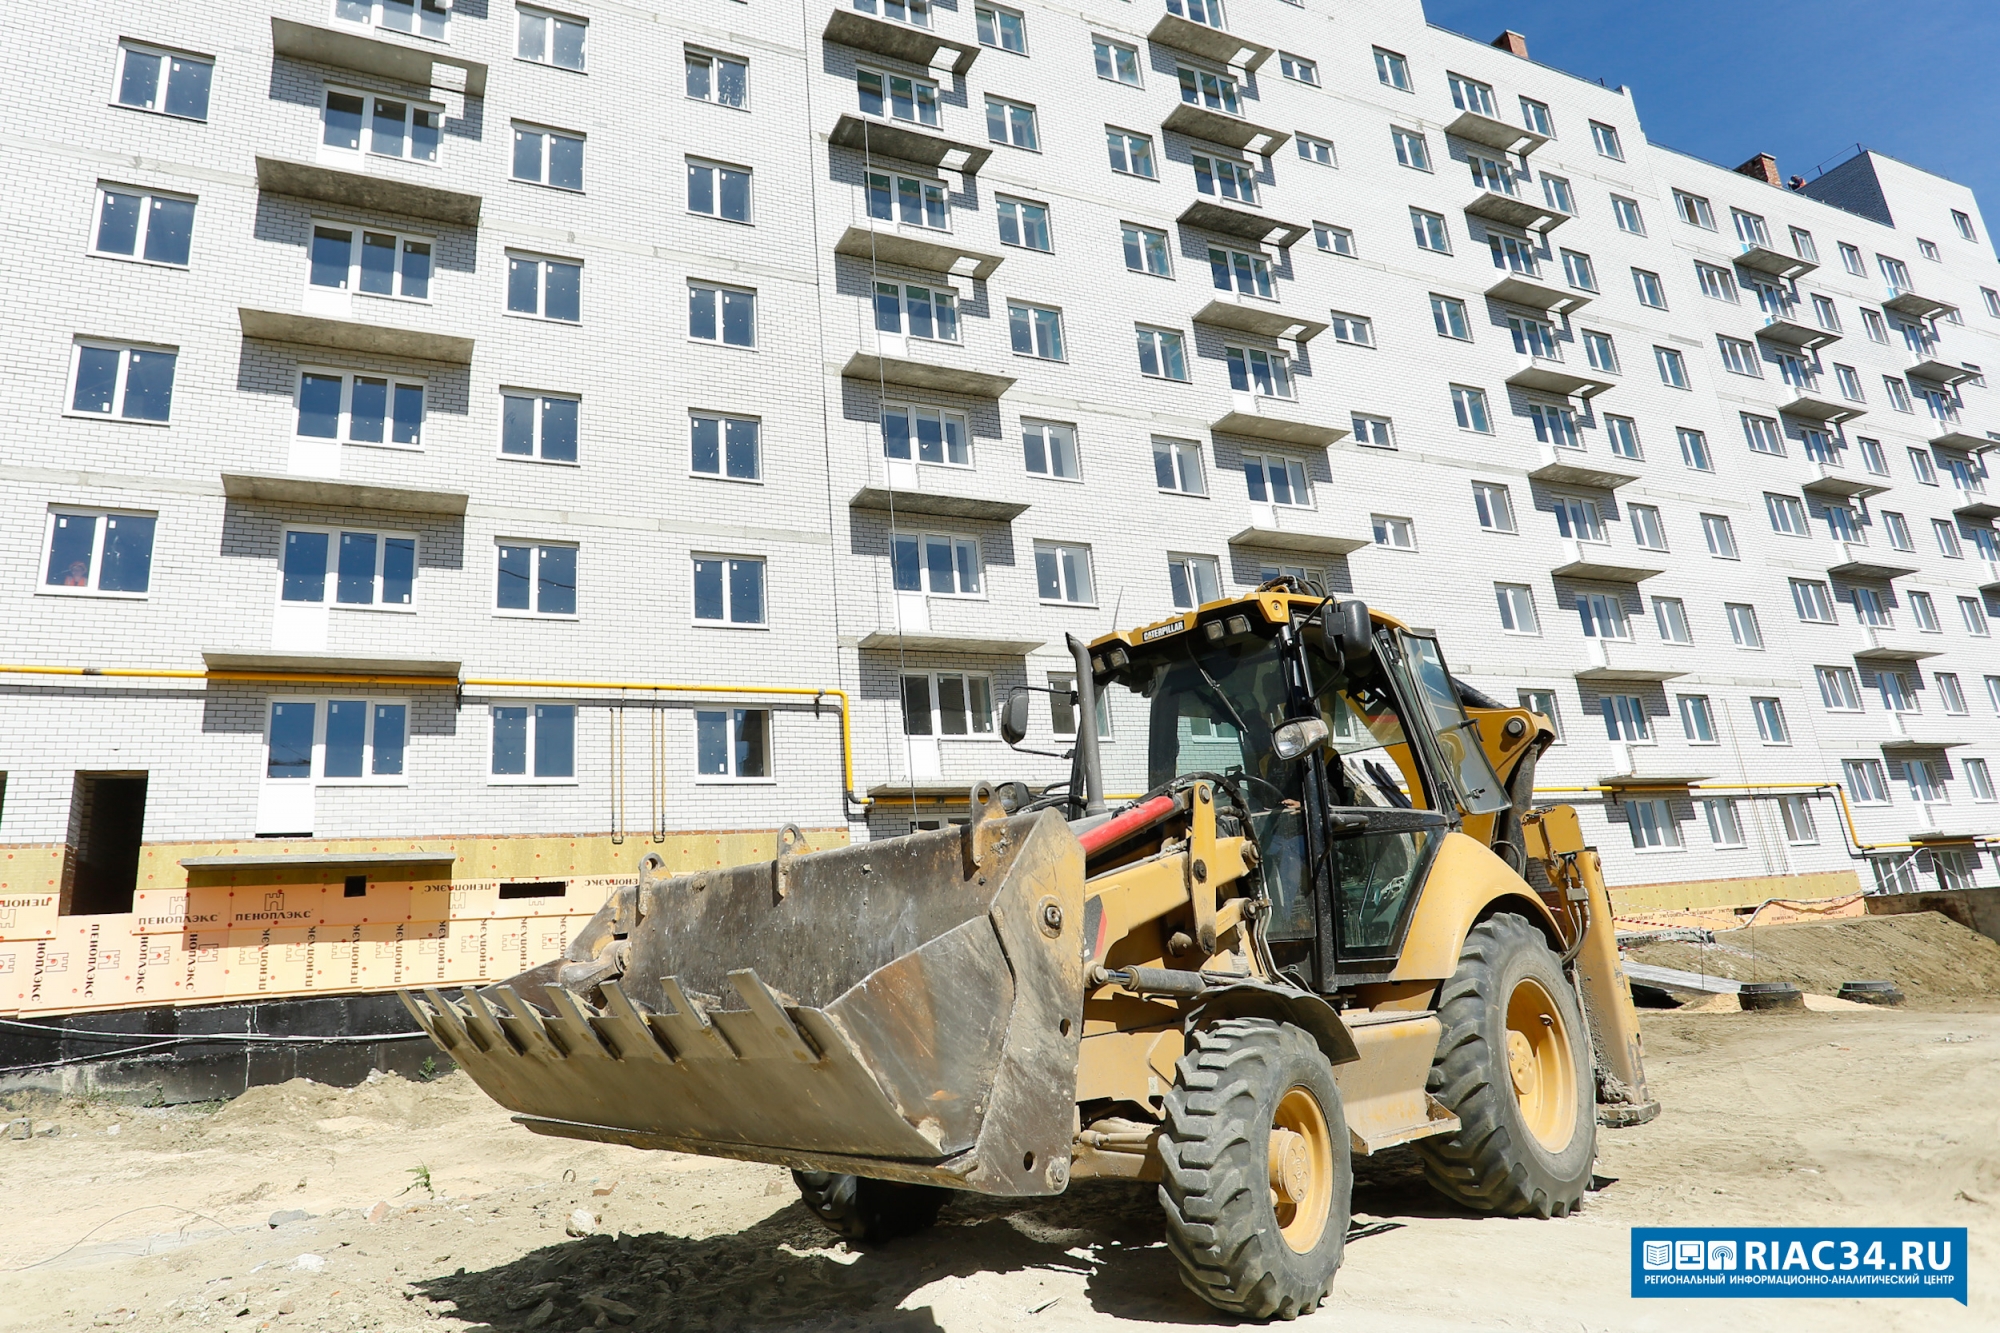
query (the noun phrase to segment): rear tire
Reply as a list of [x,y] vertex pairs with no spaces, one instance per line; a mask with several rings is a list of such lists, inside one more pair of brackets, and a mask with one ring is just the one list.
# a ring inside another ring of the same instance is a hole
[[1594,1164],[1595,1092],[1588,1033],[1574,991],[1541,932],[1520,915],[1501,912],[1468,931],[1457,971],[1443,986],[1438,1010],[1443,1029],[1427,1087],[1463,1123],[1459,1133],[1416,1142],[1430,1184],[1450,1199],[1481,1212],[1561,1218],[1580,1206]]
[[1314,1039],[1295,1026],[1264,1019],[1230,1019],[1193,1033],[1165,1101],[1166,1129],[1157,1142],[1165,1171],[1159,1195],[1166,1217],[1166,1239],[1189,1289],[1218,1309],[1257,1318],[1291,1319],[1312,1311],[1325,1295],[1341,1263],[1351,1207],[1352,1177],[1348,1133],[1330,1066]]
[[807,1206],[827,1228],[849,1241],[881,1242],[933,1227],[940,1210],[951,1192],[941,1187],[901,1183],[837,1173],[792,1171],[792,1175]]

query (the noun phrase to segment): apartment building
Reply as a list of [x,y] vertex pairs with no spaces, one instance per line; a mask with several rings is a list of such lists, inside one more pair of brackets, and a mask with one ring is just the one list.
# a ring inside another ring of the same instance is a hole
[[[623,873],[648,849],[687,865],[758,853],[789,822],[814,841],[883,836],[954,816],[976,778],[1057,779],[1062,763],[1006,750],[994,714],[1009,689],[1068,682],[1066,643],[1292,574],[1435,628],[1467,684],[1557,722],[1541,786],[1581,806],[1615,885],[1679,885],[1661,904],[1820,891],[1993,882],[2000,738],[2000,555],[1987,460],[2000,428],[1983,366],[2000,372],[2000,266],[1970,190],[1875,152],[1790,185],[1767,156],[1731,170],[1648,143],[1629,95],[1533,62],[1516,33],[1489,44],[1427,25],[1416,0],[1090,0],[1079,7],[920,0],[691,0],[666,10],[577,0],[558,9],[485,0],[280,0],[255,8],[148,5],[12,27],[24,84],[4,156],[16,186],[0,536],[0,833],[22,922],[55,939],[57,917],[132,912],[134,890],[269,883],[286,857],[324,856],[331,892],[455,856],[452,883],[544,883]],[[1098,721],[1114,792],[1144,786],[1143,702],[1114,698]],[[1029,745],[1058,750],[1079,720],[1051,695]]]

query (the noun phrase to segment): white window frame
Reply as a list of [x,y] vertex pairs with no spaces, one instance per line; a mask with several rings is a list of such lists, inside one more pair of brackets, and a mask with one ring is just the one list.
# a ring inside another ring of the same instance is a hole
[[1803,623],[1820,624],[1837,624],[1830,590],[1826,582],[1819,580],[1792,578],[1789,582],[1798,619]]
[[1740,560],[1740,547],[1734,539],[1733,524],[1728,516],[1704,513],[1700,515],[1706,544],[1710,553],[1715,559]]
[[[187,269],[191,266],[193,239],[192,220],[189,229],[189,260],[175,261],[151,258],[147,255],[156,201],[183,203],[198,208],[199,196],[147,187],[127,186],[108,181],[98,181],[95,187],[87,253],[96,257],[173,269]],[[103,225],[105,200],[109,194],[138,200],[139,222],[134,235],[134,248],[130,254],[101,248],[100,243]]]
[[1969,716],[1969,706],[1958,674],[1954,672],[1935,672],[1934,679],[1944,714],[1948,716]]
[[[435,235],[350,222],[327,216],[315,216],[310,219],[306,285],[309,292],[341,292],[376,300],[389,300],[422,304],[432,304],[430,292],[438,274],[438,247]],[[349,237],[346,276],[338,286],[313,282],[314,256],[322,230],[347,233]],[[362,286],[363,264],[368,236],[389,237],[394,241],[393,291],[388,292],[366,292]],[[426,247],[427,270],[424,276],[424,295],[408,293],[408,261],[412,245]]]
[[[1044,203],[1014,196],[995,195],[995,213],[1002,244],[1040,253],[1053,253],[1053,230],[1050,206]],[[1034,219],[1030,212],[1039,210],[1039,231],[1048,242],[1045,246],[1031,244]],[[1016,239],[1009,240],[1006,234],[1011,224]]]
[[1928,591],[1913,590],[1907,593],[1907,600],[1912,618],[1919,632],[1933,634],[1942,634],[1941,618],[1937,614],[1934,600]]
[[1672,191],[1677,214],[1683,222],[1710,231],[1717,230],[1709,199],[1676,188]]
[[1766,647],[1754,605],[1746,603],[1725,603],[1725,618],[1730,628],[1732,643],[1737,649],[1748,651],[1762,651]]
[[1765,696],[1750,698],[1753,714],[1761,743],[1770,746],[1790,746],[1792,741],[1788,723],[1785,719],[1781,699]]
[[[1111,169],[1115,172],[1146,180],[1158,180],[1158,165],[1150,135],[1106,124],[1106,140]],[[1142,164],[1146,169],[1138,170]]]
[[1735,798],[1713,797],[1700,800],[1711,839],[1711,845],[1718,849],[1737,849],[1745,846],[1741,819]]
[[[412,702],[408,696],[376,695],[363,691],[358,699],[329,694],[267,696],[264,703],[261,783],[318,787],[410,787],[411,722]],[[270,775],[273,718],[277,705],[310,706],[315,710],[309,774],[302,777],[279,777]],[[364,718],[362,761],[363,773],[356,776],[326,776],[327,734],[333,703],[361,705]],[[404,730],[400,773],[386,774],[374,773],[377,760],[377,708],[403,708]]]
[[1493,434],[1491,414],[1489,410],[1485,390],[1476,387],[1454,384],[1449,387],[1455,418],[1459,429],[1484,434]]
[[[159,544],[159,511],[50,504],[47,511],[45,529],[36,570],[36,595],[105,598],[120,600],[145,600],[150,596],[151,570]],[[100,587],[106,547],[106,534],[112,521],[120,518],[149,520],[154,526],[147,550],[148,579],[146,588],[139,590],[108,590]],[[90,520],[92,527],[90,556],[82,585],[48,582],[58,521],[62,520]]]
[[[1007,304],[1011,350],[1013,355],[1058,363],[1067,362],[1066,341],[1061,308],[1044,304],[1019,300],[1009,300]],[[1019,344],[1018,335],[1022,326],[1028,330],[1029,348],[1023,349]],[[1053,337],[1043,338],[1044,329],[1054,329]],[[1053,320],[1044,320],[1042,316],[1053,316]]]
[[[958,292],[948,284],[924,285],[894,280],[893,276],[886,280],[876,280],[871,305],[877,331],[891,333],[920,342],[959,344],[962,340],[962,323],[959,317]],[[912,312],[920,303],[929,309],[930,333],[919,333]],[[885,303],[895,301],[896,327],[890,330],[883,327]],[[942,331],[948,324],[952,336],[944,336]]]
[[[1276,350],[1225,344],[1224,351],[1230,374],[1232,391],[1278,401],[1294,401],[1297,395],[1288,354]],[[1272,390],[1268,391],[1260,386],[1257,370],[1260,358],[1268,374]],[[1235,384],[1240,372],[1244,385],[1240,388]]]
[[1437,336],[1465,342],[1473,341],[1468,309],[1462,299],[1434,294],[1429,296]]
[[1990,622],[1982,600],[1978,597],[1962,596],[1957,598],[1966,632],[1973,637],[1986,638],[1991,636]]
[[1338,156],[1334,145],[1330,140],[1298,131],[1294,136],[1295,145],[1300,159],[1315,164],[1334,168],[1338,167]]
[[[775,786],[777,782],[775,755],[775,721],[778,711],[768,707],[749,706],[745,707],[701,707],[693,710],[695,771],[693,781],[698,786]],[[743,728],[749,718],[757,718],[763,731],[762,752],[766,771],[762,774],[744,774],[739,771],[738,749],[743,739]],[[717,719],[722,727],[726,773],[704,773],[701,768],[702,729],[711,719]]]
[[1625,609],[1622,594],[1611,592],[1576,592],[1575,606],[1578,613],[1581,632],[1585,638],[1616,642],[1630,642],[1633,638],[1630,618]]
[[[862,114],[887,122],[917,125],[932,129],[941,129],[942,115],[938,97],[939,86],[936,80],[879,67],[856,65],[857,106]],[[897,113],[894,89],[899,83],[909,85],[911,114],[906,116]],[[866,104],[864,81],[872,78],[878,85],[881,110],[870,110]]]
[[1628,694],[1601,694],[1599,698],[1599,714],[1605,726],[1608,740],[1628,744],[1657,744],[1656,731],[1646,713],[1642,696]]
[[1677,709],[1683,729],[1685,743],[1693,746],[1719,745],[1713,707],[1708,695],[1677,695]]
[[[425,543],[419,532],[358,524],[338,525],[288,522],[282,525],[279,539],[280,554],[274,570],[277,576],[273,600],[276,605],[293,607],[320,606],[345,612],[382,613],[400,615],[416,614],[421,608],[419,588]],[[325,535],[326,539],[326,563],[320,577],[319,598],[288,599],[283,596],[291,534]],[[343,537],[349,535],[372,537],[375,550],[370,581],[370,602],[341,602],[338,591]],[[389,541],[408,541],[412,546],[410,600],[406,603],[385,602],[384,578]]]
[[1373,334],[1373,325],[1370,317],[1338,311],[1331,312],[1330,331],[1335,341],[1346,344],[1372,348],[1376,346]]
[[[892,400],[882,403],[878,411],[878,430],[882,419],[892,415],[903,416],[906,428],[904,436],[911,444],[907,455],[890,454],[890,437],[886,430],[881,431],[884,457],[910,462],[925,467],[972,468],[974,461],[969,421],[965,413],[928,404]],[[938,423],[937,447],[939,456],[932,459],[923,458],[922,422],[933,415]],[[951,458],[954,436],[963,455],[963,460]]]
[[1448,71],[1448,85],[1455,108],[1461,111],[1468,111],[1492,119],[1498,119],[1497,106],[1492,85],[1469,77]]
[[[1170,279],[1173,275],[1168,234],[1162,229],[1131,222],[1121,222],[1121,235],[1127,271]],[[1136,254],[1139,262],[1136,266],[1132,262]],[[1156,260],[1160,267],[1154,268]]]
[[1799,538],[1811,537],[1811,529],[1804,505],[1797,497],[1786,494],[1765,493],[1767,515],[1774,533]]
[[[1026,30],[1026,16],[1019,10],[1012,7],[983,2],[975,5],[975,26],[977,38],[981,46],[1023,56],[1029,55]],[[1010,16],[1014,21],[1012,31],[1018,39],[1019,45],[1007,45],[1008,28],[1002,20]]]
[[[208,100],[213,103],[215,57],[122,38],[118,45],[112,78],[110,106],[205,124],[210,116],[188,116],[165,108],[173,70],[172,63],[177,60],[207,66],[210,70]],[[141,105],[120,100],[128,59],[134,54],[163,59],[161,77],[155,92],[155,104]]]
[[[1191,611],[1224,596],[1219,558],[1206,554],[1192,554],[1169,551],[1167,557],[1169,570],[1170,600],[1175,609]],[[1213,596],[1203,596],[1204,592],[1212,592]]]
[[[1191,381],[1186,352],[1186,340],[1181,331],[1145,325],[1135,325],[1141,374],[1148,378],[1185,383]],[[1151,370],[1146,369],[1149,356],[1157,369]],[[1180,371],[1177,375],[1168,372],[1177,365]]]
[[[1137,88],[1143,87],[1143,70],[1137,47],[1131,43],[1092,33],[1093,55],[1099,78],[1125,86]],[[1125,64],[1118,59],[1120,54],[1129,56],[1130,79],[1124,78]]]
[[1360,412],[1351,412],[1352,442],[1358,447],[1393,450],[1397,447],[1393,419],[1379,414]]
[[[1036,560],[1038,596],[1043,605],[1086,607],[1096,607],[1096,579],[1092,563],[1092,548],[1089,544],[1036,540],[1033,546]],[[1043,578],[1051,569],[1055,572],[1059,596],[1049,597],[1043,587]],[[1075,577],[1080,573],[1085,586],[1079,589]],[[1044,556],[1054,563],[1044,568]]]
[[[862,174],[863,209],[871,219],[943,233],[951,232],[951,192],[947,183],[938,178],[871,164]],[[886,183],[887,213],[875,212],[875,183],[877,179]],[[916,219],[911,220],[902,205],[908,194],[914,194],[918,203]],[[930,202],[935,199],[942,222],[934,223],[930,220]],[[906,192],[904,185],[916,186],[915,190]]]
[[[901,671],[898,681],[898,707],[903,737],[910,738],[962,742],[989,742],[999,738],[995,715],[997,711],[991,675],[985,672],[944,670],[930,671]],[[957,680],[965,709],[958,717],[965,727],[963,731],[947,731],[943,725],[948,715],[944,707],[942,681]],[[910,731],[909,685],[920,680],[924,682],[929,704],[925,716],[927,731]],[[985,705],[983,712],[976,706],[976,696],[983,692]]]
[[1686,613],[1685,602],[1682,598],[1654,596],[1653,601],[1655,625],[1662,642],[1669,644],[1692,644],[1693,638]]
[[1849,759],[1842,761],[1843,777],[1849,800],[1856,805],[1886,805],[1891,803],[1890,789],[1880,761],[1873,759]]
[[[756,226],[756,197],[754,168],[690,155],[684,158],[689,187],[684,210],[689,214],[737,225]],[[745,181],[745,216],[741,218],[730,217],[723,210],[723,173],[741,174]],[[695,207],[692,178],[697,171],[710,173],[710,198],[715,204],[715,210],[705,212]]]
[[[988,597],[981,542],[977,537],[955,532],[926,530],[913,532],[898,530],[890,538],[891,583],[897,592],[918,593],[930,598],[964,601],[985,601]],[[917,588],[904,588],[897,581],[898,543],[913,543]],[[950,557],[953,587],[941,590],[935,586],[932,546],[943,546]],[[963,590],[968,568],[974,588]]]
[[[429,394],[427,381],[419,377],[401,374],[389,374],[302,363],[296,367],[294,376],[293,437],[302,441],[335,443],[360,447],[420,452],[425,446],[425,433],[428,422]],[[341,396],[335,436],[306,435],[300,429],[306,380],[308,376],[323,379],[338,379],[341,383]],[[379,380],[385,383],[384,439],[376,440],[356,439],[353,434],[353,402],[358,380]],[[396,427],[395,408],[400,389],[416,388],[422,399],[422,413],[418,420],[417,438],[413,441],[398,441],[393,438]]]
[[[581,274],[584,266],[582,260],[511,249],[504,252],[509,268],[508,290],[510,303],[502,312],[507,317],[532,320],[567,327],[581,326],[583,304]],[[576,270],[578,318],[570,320],[548,314],[548,283],[552,267],[562,265]],[[515,310],[511,306],[513,265],[532,263],[536,265],[535,283],[536,307],[534,311]]]
[[1418,248],[1434,253],[1450,255],[1452,251],[1449,230],[1446,218],[1442,214],[1411,206],[1409,210]]
[[1154,455],[1156,488],[1160,493],[1208,498],[1207,467],[1203,446],[1198,440],[1156,436],[1151,441]]
[[[1076,426],[1072,423],[1023,417],[1021,421],[1024,470],[1032,475],[1063,482],[1080,483],[1084,480],[1081,469],[1081,449]],[[1036,467],[1030,449],[1039,450],[1044,467]]]
[[1551,139],[1555,137],[1551,109],[1547,103],[1523,95],[1518,98],[1521,107],[1523,124],[1528,129]]
[[[755,351],[759,349],[758,308],[758,291],[754,288],[690,278],[686,283],[689,299],[688,341],[708,346],[733,348],[740,351]],[[728,340],[725,301],[726,295],[747,296],[750,300],[750,341],[745,343]],[[697,292],[710,292],[716,335],[712,340],[696,334],[693,316],[693,303]]]
[[1659,508],[1655,505],[1633,504],[1627,507],[1635,545],[1641,549],[1666,553],[1669,549]]
[[1316,61],[1281,50],[1279,54],[1281,75],[1288,80],[1316,88],[1322,86]]
[[[989,93],[984,98],[989,142],[1035,153],[1041,152],[1037,105]],[[996,109],[1001,113],[1000,120],[1005,129],[1005,137],[995,137],[993,133]],[[1019,137],[1025,124],[1025,141]]]
[[[762,418],[756,415],[695,408],[689,410],[690,445],[688,474],[690,478],[744,485],[760,485],[764,483],[763,460]],[[730,471],[729,426],[744,423],[752,427],[753,473],[748,476],[737,476]],[[717,440],[717,467],[713,472],[696,467],[693,441],[697,422],[714,422]]]
[[[724,108],[748,112],[751,108],[751,91],[748,86],[748,58],[702,47],[683,45],[684,97]],[[735,102],[723,100],[723,66],[734,65],[742,70],[742,99]],[[697,94],[688,88],[684,75],[697,65],[704,66],[707,94]]]
[[[167,426],[172,424],[174,383],[179,367],[179,347],[84,337],[72,338],[62,416],[89,420],[112,421],[145,426]],[[124,410],[129,396],[131,363],[134,352],[168,356],[174,361],[167,389],[167,416],[158,418],[128,415]],[[102,412],[85,411],[75,406],[83,353],[86,349],[117,354],[117,367],[111,388],[109,410]]]
[[1640,304],[1653,309],[1665,310],[1669,308],[1663,284],[1658,273],[1633,267],[1631,271]]
[[1593,498],[1564,494],[1551,495],[1551,507],[1560,536],[1587,544],[1602,545],[1610,544],[1599,504]]
[[1590,125],[1594,148],[1600,156],[1621,162],[1625,160],[1617,127],[1605,123],[1591,120]]
[[[1310,474],[1303,460],[1285,454],[1263,451],[1252,451],[1241,454],[1246,484],[1246,494],[1252,503],[1268,504],[1281,508],[1308,510],[1314,508]],[[1278,499],[1279,489],[1272,481],[1274,475],[1282,476],[1287,499]],[[1261,489],[1263,498],[1257,496]]]
[[1407,58],[1401,54],[1377,46],[1372,49],[1378,80],[1382,84],[1407,93],[1414,93],[1414,87]]
[[1483,531],[1518,535],[1518,527],[1509,485],[1474,480],[1471,485],[1478,524]]
[[1391,129],[1393,151],[1398,164],[1410,169],[1430,174],[1433,170],[1426,137],[1423,131],[1392,124]]
[[[578,732],[583,708],[575,703],[527,699],[492,700],[488,705],[487,784],[493,786],[576,786],[580,782],[577,773]],[[536,771],[539,758],[539,737],[543,709],[553,710],[568,709],[571,729],[571,772],[566,775],[556,773],[542,774]],[[523,742],[523,774],[502,774],[494,771],[499,725],[498,709],[526,709]]]
[[1541,629],[1532,586],[1527,584],[1496,582],[1494,587],[1499,616],[1503,632],[1513,635],[1527,637],[1540,637]]
[[[378,93],[356,85],[329,83],[323,87],[319,103],[321,129],[317,151],[352,155],[357,158],[378,157],[433,168],[442,166],[445,121],[447,109],[443,104],[400,94]],[[358,145],[354,147],[327,142],[327,117],[330,112],[330,98],[336,95],[357,98],[363,103]],[[379,152],[375,148],[378,101],[398,103],[406,107],[406,116],[398,135],[407,150],[399,154]],[[417,156],[417,114],[420,110],[435,117],[438,129],[436,154],[430,157]]]
[[[531,389],[519,386],[501,385],[499,391],[502,398],[501,429],[496,445],[496,457],[516,462],[529,462],[555,466],[574,467],[581,466],[581,396],[569,393]],[[570,459],[552,458],[545,455],[545,434],[546,406],[547,402],[568,402],[576,405],[578,420],[576,447],[579,457]],[[529,453],[508,452],[505,447],[505,420],[509,398],[526,400],[532,403]]]
[[[583,17],[535,6],[516,4],[516,36],[513,55],[517,60],[580,74],[587,73],[587,44],[589,19]],[[561,63],[556,58],[558,29],[564,25],[580,30],[577,47],[579,62],[575,64]],[[535,54],[524,54],[527,42],[527,19],[539,20],[543,25]]]
[[[771,627],[771,605],[772,591],[769,562],[763,555],[734,552],[695,550],[689,554],[690,595],[690,624],[696,628],[768,631]],[[699,615],[699,603],[693,594],[694,582],[699,576],[698,566],[705,562],[719,562],[722,566],[723,614],[719,617],[703,617]],[[739,596],[736,576],[739,568],[754,566],[759,570],[757,581],[758,618],[753,620],[735,618]]]
[[[582,183],[583,161],[588,136],[582,132],[522,121],[511,121],[509,127],[513,135],[509,158],[509,177],[512,181],[575,194],[586,192]],[[557,139],[576,145],[579,184],[574,185],[558,184],[551,179],[552,162]],[[537,137],[539,144],[536,153],[536,175],[532,177],[518,175],[520,141],[529,134]]]
[[[491,585],[494,595],[490,613],[497,618],[554,621],[576,621],[581,619],[580,610],[568,613],[539,610],[543,552],[552,549],[567,549],[575,552],[576,586],[571,593],[580,609],[581,603],[582,565],[580,543],[495,536],[492,545],[494,561]],[[529,579],[529,606],[525,608],[504,608],[499,605],[499,581],[503,548],[526,548],[530,550]]]
[[1354,234],[1351,229],[1328,223],[1314,222],[1313,227],[1317,248],[1324,252],[1347,258],[1358,258]]
[[1256,171],[1248,162],[1216,152],[1198,152],[1190,154],[1190,165],[1195,174],[1196,189],[1200,193],[1260,208]]
[[1378,514],[1370,515],[1374,548],[1408,554],[1415,554],[1419,550],[1413,517]]

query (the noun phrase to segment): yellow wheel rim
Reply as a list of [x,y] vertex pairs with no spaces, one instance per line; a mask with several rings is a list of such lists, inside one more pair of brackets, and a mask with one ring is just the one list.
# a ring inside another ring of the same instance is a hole
[[1334,1164],[1332,1139],[1324,1112],[1311,1091],[1295,1085],[1284,1094],[1274,1111],[1269,1141],[1269,1180],[1276,1219],[1286,1244],[1297,1253],[1309,1253],[1319,1244],[1327,1222],[1333,1188]]
[[1508,999],[1506,1018],[1507,1061],[1511,1084],[1527,1128],[1546,1151],[1559,1152],[1567,1146],[1576,1132],[1577,1085],[1569,1033],[1563,1015],[1548,993],[1535,979],[1524,979],[1517,983]]

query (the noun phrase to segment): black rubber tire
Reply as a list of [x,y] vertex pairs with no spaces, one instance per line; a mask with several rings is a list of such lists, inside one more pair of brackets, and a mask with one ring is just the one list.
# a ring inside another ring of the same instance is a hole
[[[1165,1100],[1166,1127],[1158,1142],[1165,1175],[1158,1193],[1166,1218],[1166,1238],[1186,1285],[1203,1300],[1224,1311],[1259,1318],[1292,1319],[1316,1309],[1340,1267],[1351,1211],[1352,1176],[1348,1133],[1331,1068],[1315,1041],[1300,1028],[1268,1019],[1229,1019],[1193,1033]],[[1300,1254],[1284,1240],[1272,1196],[1268,1151],[1273,1115],[1281,1098],[1293,1087],[1306,1089],[1318,1104],[1330,1134],[1333,1179],[1324,1227],[1313,1250]]]
[[886,1181],[844,1174],[792,1171],[792,1175],[807,1206],[827,1228],[845,1239],[861,1242],[882,1242],[932,1227],[951,1191],[942,1187]]
[[[1415,1143],[1430,1184],[1448,1198],[1474,1210],[1509,1216],[1563,1217],[1580,1206],[1592,1172],[1595,1152],[1595,1090],[1589,1036],[1573,988],[1542,933],[1518,914],[1499,913],[1469,930],[1456,972],[1442,987],[1438,1010],[1443,1030],[1426,1087],[1461,1119],[1461,1129],[1453,1135],[1432,1137]],[[1552,1152],[1531,1132],[1514,1091],[1508,1056],[1506,1004],[1518,981],[1532,978],[1560,1009],[1574,1063],[1576,1098],[1574,1133],[1560,1151]]]

